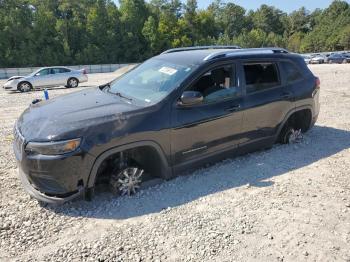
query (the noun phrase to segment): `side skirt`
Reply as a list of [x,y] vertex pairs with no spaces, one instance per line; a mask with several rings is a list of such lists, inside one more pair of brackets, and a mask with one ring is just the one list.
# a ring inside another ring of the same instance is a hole
[[244,144],[240,144],[239,146],[231,147],[224,150],[200,157],[193,160],[182,163],[173,167],[173,175],[175,176],[184,175],[188,174],[197,169],[202,167],[206,167],[214,164],[220,161],[228,158],[232,158],[249,153],[268,148],[272,147],[276,140],[275,136],[265,138],[261,139],[252,141]]

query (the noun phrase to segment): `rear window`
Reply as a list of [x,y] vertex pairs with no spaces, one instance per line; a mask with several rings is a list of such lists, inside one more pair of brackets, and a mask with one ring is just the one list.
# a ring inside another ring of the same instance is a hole
[[246,84],[247,93],[251,93],[271,88],[278,86],[280,82],[276,63],[265,62],[267,63],[244,63],[244,69]]
[[286,74],[286,78],[287,82],[291,82],[299,80],[302,78],[302,75],[298,69],[293,63],[285,61],[281,62],[281,65],[285,74]]

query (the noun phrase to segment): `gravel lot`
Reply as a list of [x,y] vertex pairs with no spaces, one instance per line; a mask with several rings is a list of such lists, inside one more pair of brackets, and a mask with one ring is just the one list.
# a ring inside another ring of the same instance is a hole
[[[311,69],[321,80],[321,113],[315,127],[307,133],[301,143],[293,145],[276,145],[271,149],[224,161],[211,167],[199,170],[188,176],[180,177],[144,190],[131,197],[113,197],[110,193],[99,192],[93,202],[77,201],[56,207],[41,206],[24,192],[17,176],[16,164],[12,149],[12,130],[15,120],[34,98],[43,97],[42,91],[38,91],[25,94],[0,91],[0,261],[195,261],[350,261],[350,69],[349,65],[312,65]],[[117,73],[89,75],[89,82],[83,86],[92,86],[114,78]],[[52,97],[84,88],[74,89],[56,89],[49,91]]]

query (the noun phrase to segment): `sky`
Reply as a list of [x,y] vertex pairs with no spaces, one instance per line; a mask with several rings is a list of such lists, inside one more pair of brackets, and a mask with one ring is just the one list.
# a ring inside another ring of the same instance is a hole
[[[317,8],[325,8],[329,6],[332,0],[280,0],[241,0],[229,1],[229,0],[225,2],[232,2],[243,7],[248,10],[252,9],[254,10],[258,8],[263,4],[271,5],[288,13],[298,9],[304,5],[308,10],[312,11]],[[213,0],[197,0],[199,8],[206,8]],[[346,2],[350,2],[349,0]]]

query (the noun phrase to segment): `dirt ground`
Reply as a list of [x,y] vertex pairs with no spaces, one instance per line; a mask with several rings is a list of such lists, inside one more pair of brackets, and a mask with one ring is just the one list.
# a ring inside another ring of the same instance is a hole
[[[211,167],[198,170],[191,175],[180,177],[144,190],[133,196],[115,197],[109,193],[99,192],[93,202],[79,200],[56,207],[40,205],[25,193],[18,179],[15,160],[12,150],[12,129],[16,119],[34,98],[43,98],[43,91],[37,91],[23,94],[0,91],[0,261],[195,261],[350,261],[350,64],[340,65],[311,65],[311,69],[321,80],[321,111],[315,127],[307,133],[301,143],[292,145],[276,145],[271,149],[223,161]],[[50,90],[49,95],[53,97],[106,82],[115,77],[116,73],[89,75],[89,82],[76,89],[59,88]]]

